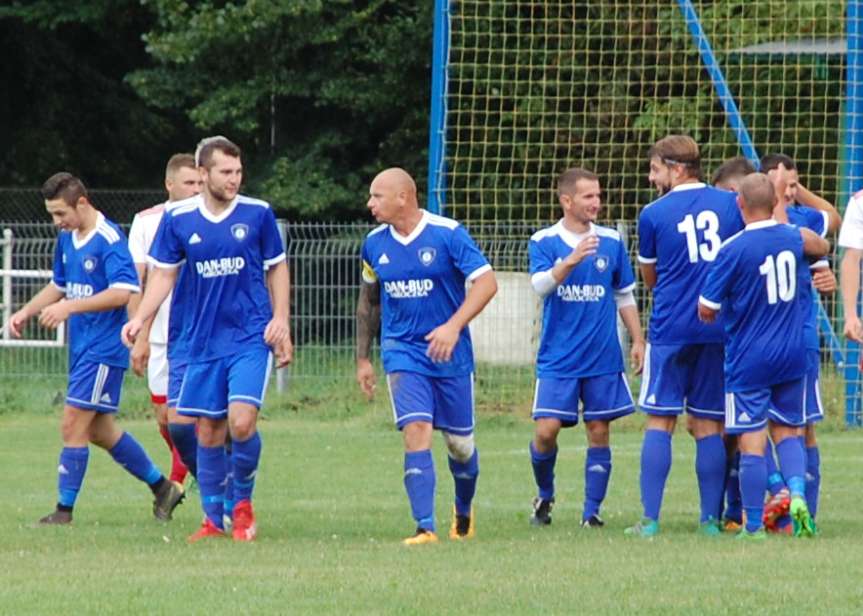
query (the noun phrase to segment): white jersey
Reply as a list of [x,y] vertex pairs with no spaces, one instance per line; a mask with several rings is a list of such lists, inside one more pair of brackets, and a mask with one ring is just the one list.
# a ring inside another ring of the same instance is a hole
[[863,191],[860,191],[851,197],[846,208],[843,221],[838,238],[838,245],[844,248],[863,249]]
[[[139,212],[135,216],[129,234],[129,247],[134,263],[147,265],[149,273],[153,267],[148,261],[148,256],[165,209],[164,203]],[[168,338],[168,329],[171,295],[169,295],[160,307],[155,317],[150,331],[149,340],[150,344],[167,344]]]

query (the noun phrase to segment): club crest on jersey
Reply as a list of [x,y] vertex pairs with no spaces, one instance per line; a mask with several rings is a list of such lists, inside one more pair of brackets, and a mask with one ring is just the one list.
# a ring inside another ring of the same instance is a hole
[[595,258],[594,263],[596,268],[600,273],[604,272],[607,268],[609,264],[609,260],[606,256],[599,255]]
[[83,262],[83,266],[84,270],[88,273],[92,273],[96,269],[97,263],[97,259],[93,257],[86,257]]
[[248,225],[244,224],[235,224],[231,226],[231,232],[234,237],[238,241],[243,241],[248,235],[249,230]]
[[433,248],[427,248],[429,247],[419,249],[418,254],[420,260],[423,265],[427,266],[431,265],[434,260],[436,256],[436,250]]

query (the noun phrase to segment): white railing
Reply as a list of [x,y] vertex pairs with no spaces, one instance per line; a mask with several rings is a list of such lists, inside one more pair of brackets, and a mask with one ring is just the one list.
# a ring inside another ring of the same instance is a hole
[[0,286],[2,286],[2,302],[0,302],[0,315],[2,315],[2,330],[0,330],[0,347],[36,347],[59,348],[65,346],[65,323],[60,324],[53,339],[44,340],[24,339],[17,339],[12,337],[7,325],[13,313],[13,279],[18,278],[48,280],[52,279],[52,272],[48,270],[35,270],[13,269],[13,260],[14,238],[12,230],[7,228],[3,230],[0,246],[2,250],[2,269],[0,269]]

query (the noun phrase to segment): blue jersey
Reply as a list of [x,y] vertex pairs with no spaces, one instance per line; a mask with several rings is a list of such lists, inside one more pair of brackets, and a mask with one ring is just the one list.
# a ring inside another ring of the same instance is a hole
[[405,238],[389,225],[381,225],[369,233],[362,247],[363,279],[368,283],[379,282],[382,311],[381,347],[384,368],[387,373],[403,371],[438,377],[463,376],[472,373],[474,364],[471,340],[468,328],[462,330],[449,362],[435,363],[425,355],[429,344],[424,337],[437,327],[446,323],[465,301],[465,280],[473,280],[492,268],[466,230],[453,220],[423,211],[421,220],[414,231]]
[[[179,267],[171,300],[168,323],[167,356],[169,362],[174,362],[178,364],[184,364],[188,362],[189,356],[188,350],[191,319],[184,318],[186,314],[191,291],[188,287],[190,276],[189,270],[190,266],[188,261]],[[180,204],[187,204],[186,200],[169,202],[164,205],[167,212],[174,209]],[[164,219],[164,215],[159,225],[161,226]]]
[[[803,307],[807,312],[804,330],[804,336],[807,349],[816,350],[820,349],[817,320],[818,316],[818,306],[817,297],[811,283],[811,279],[806,271],[806,276],[809,280],[801,280],[801,286],[799,290]],[[826,212],[805,206],[796,205],[786,208],[787,213],[790,224],[809,229],[822,237],[826,237],[828,231],[829,217]],[[812,269],[830,266],[825,259],[811,266]]]
[[202,362],[229,356],[253,347],[266,347],[263,337],[264,331],[272,316],[271,302],[265,278],[265,268],[285,260],[285,253],[273,212],[266,202],[239,195],[221,215],[215,216],[205,206],[203,196],[199,195],[180,202],[165,212],[150,253],[150,260],[156,267],[176,267],[185,264],[185,278],[174,292],[173,302],[184,312],[181,338],[184,344],[181,350],[191,361]]
[[[107,219],[100,213],[95,227],[86,237],[78,238],[75,232],[60,231],[56,245],[53,266],[53,283],[70,300],[90,297],[110,288],[126,289],[136,293],[140,290],[138,276],[124,234],[117,225]],[[120,332],[127,318],[126,310],[124,306],[106,311],[73,314],[68,318],[69,340],[69,364],[70,368],[82,361],[97,363],[124,368],[128,367],[129,353],[120,338]]]
[[744,231],[725,242],[710,270],[699,301],[709,307],[724,312],[728,339],[726,343],[725,366],[726,391],[733,392],[763,388],[802,377],[806,369],[806,356],[803,335],[804,312],[799,291],[800,272],[808,271],[808,263],[803,254],[803,241],[798,228],[771,220],[748,224]]
[[597,235],[599,242],[597,252],[574,267],[566,279],[544,298],[542,334],[537,359],[536,373],[539,378],[562,378],[594,376],[624,371],[624,366],[617,330],[617,310],[614,294],[631,291],[635,285],[633,272],[625,246],[618,232],[609,228],[592,225],[588,233],[578,236],[567,230],[561,221],[553,226],[539,231],[532,236],[529,245],[530,275],[548,271],[570,254],[580,241],[591,235]]
[[743,228],[743,222],[736,203],[736,194],[710,187],[700,183],[679,185],[662,197],[643,208],[639,217],[639,263],[656,265],[657,283],[653,290],[653,305],[649,324],[648,339],[654,344],[722,343],[724,338],[721,323],[705,324],[698,320],[696,310],[698,294],[723,241]]

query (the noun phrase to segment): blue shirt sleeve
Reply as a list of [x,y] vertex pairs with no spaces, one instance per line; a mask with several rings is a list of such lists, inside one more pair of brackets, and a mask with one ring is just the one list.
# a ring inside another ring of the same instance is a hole
[[149,261],[154,265],[158,267],[175,267],[182,264],[186,257],[185,248],[176,234],[174,225],[176,224],[173,216],[166,212],[162,217],[151,247],[149,254]]
[[618,254],[616,255],[617,265],[616,269],[613,275],[613,288],[618,291],[628,291],[635,287],[635,279],[634,274],[626,247],[623,241],[616,242],[618,250]]
[[546,248],[545,243],[531,239],[529,242],[529,271],[530,275],[540,272],[547,271],[554,267],[554,255],[544,248]]
[[118,241],[107,246],[104,257],[105,261],[105,273],[109,288],[117,288],[126,289],[135,292],[140,292],[139,280],[131,254],[125,241]]
[[459,225],[453,231],[453,236],[450,245],[450,250],[451,256],[456,267],[468,280],[473,280],[480,275],[491,269],[490,264],[467,231],[463,226]]
[[648,209],[643,209],[639,217],[638,227],[639,245],[638,259],[640,263],[648,264],[655,263],[657,258],[655,230]]
[[370,254],[368,239],[363,242],[361,250],[362,272],[362,278],[366,283],[371,284],[377,282],[377,275],[372,266],[372,258]]
[[705,283],[700,296],[700,301],[710,308],[718,311],[729,294],[735,277],[735,260],[733,254],[735,250],[724,245],[720,250],[714,262],[710,265]]
[[823,212],[814,208],[810,208],[806,207],[806,227],[810,229],[822,237],[826,237],[828,229],[826,212]]
[[263,262],[266,267],[274,265],[284,260],[286,256],[280,232],[276,220],[275,215],[271,208],[266,207],[261,232],[261,245]]
[[61,234],[58,238],[55,244],[55,252],[53,262],[53,271],[52,280],[55,286],[61,291],[65,291],[66,281],[65,272],[65,268],[63,260],[63,246],[65,238],[65,234]]

